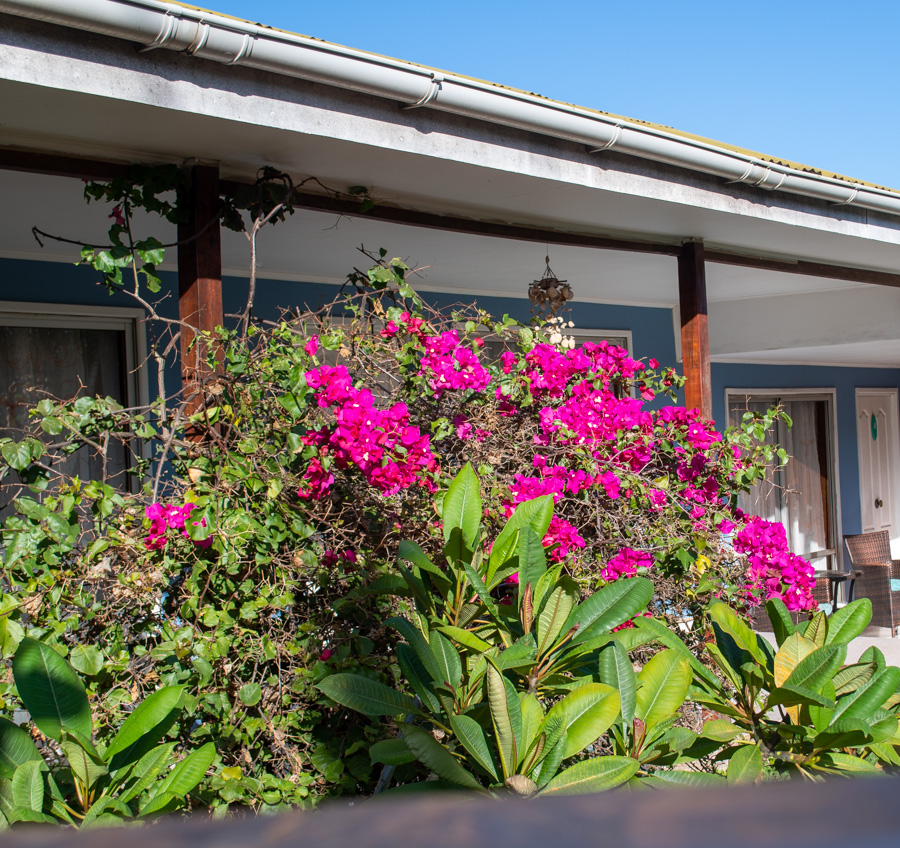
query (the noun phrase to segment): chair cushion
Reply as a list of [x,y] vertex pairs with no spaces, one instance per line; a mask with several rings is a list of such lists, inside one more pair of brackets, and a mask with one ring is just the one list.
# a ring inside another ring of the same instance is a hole
[[[827,615],[831,615],[833,610],[833,605],[829,602],[823,602],[818,604],[818,608],[820,611],[824,611]],[[896,582],[900,583],[900,581]]]
[[890,579],[890,587],[892,592],[900,592],[900,579]]

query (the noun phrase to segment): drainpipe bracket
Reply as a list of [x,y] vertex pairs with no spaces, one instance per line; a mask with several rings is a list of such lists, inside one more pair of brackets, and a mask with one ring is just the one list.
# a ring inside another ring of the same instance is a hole
[[610,149],[617,144],[620,138],[623,126],[620,122],[614,125],[614,131],[610,139],[606,144],[596,147],[588,146],[588,153],[592,154],[604,152]]
[[429,88],[420,100],[410,104],[401,104],[401,109],[408,110],[423,107],[431,103],[436,100],[441,90],[444,79],[443,75],[433,71],[429,84]]

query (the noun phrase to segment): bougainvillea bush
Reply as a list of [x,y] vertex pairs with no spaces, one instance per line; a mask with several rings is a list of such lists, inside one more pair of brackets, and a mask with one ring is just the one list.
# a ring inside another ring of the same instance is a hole
[[[748,416],[744,428],[721,434],[696,412],[671,404],[681,378],[603,342],[574,346],[558,332],[493,318],[471,306],[439,313],[427,308],[407,284],[405,265],[382,254],[370,272],[351,274],[342,300],[315,314],[289,315],[276,324],[221,331],[210,358],[211,375],[190,399],[174,393],[145,409],[122,409],[110,398],[42,399],[32,412],[33,431],[1,442],[5,491],[16,507],[3,526],[2,651],[9,658],[25,633],[57,646],[88,679],[97,734],[110,734],[142,697],[162,685],[185,685],[186,710],[169,735],[186,748],[213,739],[219,759],[205,786],[206,801],[265,807],[312,802],[324,794],[369,792],[377,778],[367,748],[384,734],[381,721],[338,709],[314,687],[330,672],[350,672],[395,683],[400,676],[386,622],[403,602],[404,585],[395,568],[400,540],[413,540],[429,555],[444,545],[439,510],[450,479],[469,461],[484,482],[482,521],[492,539],[522,503],[550,495],[555,508],[541,545],[586,595],[621,578],[647,577],[655,587],[647,614],[671,627],[699,655],[709,603],[723,599],[743,611],[768,598],[780,598],[791,611],[811,608],[812,568],[789,552],[781,526],[747,517],[736,507],[737,494],[759,479],[774,449],[761,441],[771,417]],[[134,464],[129,480],[67,478],[59,460],[76,451],[104,454],[124,441]],[[6,712],[18,703],[11,679],[1,688]]]

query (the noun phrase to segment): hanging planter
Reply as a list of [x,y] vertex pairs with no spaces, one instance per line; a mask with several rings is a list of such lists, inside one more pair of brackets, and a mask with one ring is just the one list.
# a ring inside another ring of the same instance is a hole
[[545,312],[548,317],[553,317],[569,301],[573,298],[573,291],[567,280],[558,279],[549,264],[549,255],[545,257],[546,267],[541,279],[533,281],[529,287],[528,294],[532,307],[532,312],[539,315]]

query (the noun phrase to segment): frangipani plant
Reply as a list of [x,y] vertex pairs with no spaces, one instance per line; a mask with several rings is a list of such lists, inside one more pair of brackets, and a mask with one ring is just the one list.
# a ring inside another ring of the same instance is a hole
[[454,479],[441,503],[444,539],[444,563],[436,566],[416,544],[402,543],[398,566],[414,603],[408,617],[396,617],[387,622],[407,640],[396,647],[398,662],[415,698],[358,675],[340,674],[324,679],[318,687],[336,702],[368,714],[407,715],[426,724],[402,723],[399,738],[375,745],[371,756],[395,762],[416,758],[451,786],[475,789],[507,788],[522,794],[603,790],[624,783],[636,773],[641,763],[630,757],[600,757],[584,760],[560,772],[561,765],[596,742],[620,716],[621,702],[618,689],[600,681],[600,650],[614,641],[631,639],[627,631],[611,633],[644,609],[652,593],[652,583],[640,577],[618,581],[581,600],[577,584],[563,573],[563,563],[548,569],[541,541],[552,518],[552,499],[544,497],[520,505],[488,550],[480,522],[482,509],[479,481],[468,464]]
[[[878,648],[869,648],[857,663],[845,665],[848,643],[864,630],[871,618],[871,601],[862,597],[827,617],[823,611],[795,626],[784,604],[778,599],[766,603],[778,646],[777,651],[725,604],[714,604],[710,610],[715,638],[706,648],[721,678],[683,651],[683,657],[694,666],[694,681],[690,699],[730,719],[730,724],[719,721],[709,734],[728,744],[718,756],[729,761],[728,779],[760,780],[766,761],[777,771],[812,778],[826,774],[877,773],[887,765],[900,766],[897,706],[900,702],[900,668],[887,666]],[[642,622],[638,625],[646,631],[654,630],[654,623]],[[657,630],[657,635],[677,648],[671,638]]]
[[172,765],[176,742],[161,742],[182,709],[183,686],[166,686],[147,696],[130,714],[106,748],[98,748],[92,741],[91,711],[82,682],[69,663],[49,645],[24,636],[13,659],[13,673],[18,693],[37,730],[57,743],[68,765],[50,770],[26,729],[0,717],[0,827],[21,822],[63,823],[80,826],[115,823],[167,813],[184,806],[189,794],[199,783],[217,755],[213,743],[207,743]]

